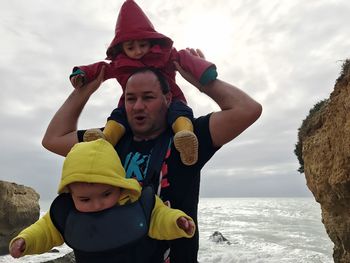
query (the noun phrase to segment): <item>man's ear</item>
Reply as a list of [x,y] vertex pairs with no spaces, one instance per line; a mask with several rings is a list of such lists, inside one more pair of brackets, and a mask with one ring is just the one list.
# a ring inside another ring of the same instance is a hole
[[165,94],[166,102],[167,106],[169,107],[169,106],[172,101],[172,93],[171,92],[167,92],[169,93]]

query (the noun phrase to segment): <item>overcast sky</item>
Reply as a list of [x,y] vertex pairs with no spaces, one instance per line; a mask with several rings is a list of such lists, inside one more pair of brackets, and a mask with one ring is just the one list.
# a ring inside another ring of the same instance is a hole
[[[177,49],[189,47],[201,48],[208,59],[216,64],[220,78],[242,89],[262,104],[264,109],[261,118],[244,133],[221,149],[202,170],[201,197],[311,196],[306,184],[304,175],[297,172],[299,165],[294,152],[298,129],[312,106],[319,101],[328,97],[340,72],[343,61],[349,57],[350,43],[350,0],[239,0],[235,1],[179,0],[138,0],[139,4],[149,17],[158,31],[172,38]],[[42,200],[51,199],[55,196],[60,177],[63,158],[44,149],[41,145],[41,139],[51,118],[73,89],[68,79],[73,66],[96,62],[104,59],[106,49],[113,37],[116,18],[123,0],[83,0],[79,1],[67,0],[56,1],[50,0],[12,0],[2,2],[0,12],[0,77],[2,81],[0,101],[0,141],[1,145],[0,160],[0,179],[30,186],[39,192]],[[79,128],[100,127],[117,103],[122,90],[116,81],[109,80],[94,94],[85,109],[79,123]],[[196,116],[219,109],[212,101],[177,76],[177,80]]]

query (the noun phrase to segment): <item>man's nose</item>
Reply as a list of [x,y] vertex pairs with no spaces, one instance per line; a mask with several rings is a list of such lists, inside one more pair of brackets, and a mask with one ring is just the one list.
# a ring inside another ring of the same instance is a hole
[[134,109],[143,109],[144,108],[144,104],[142,99],[140,98],[139,98],[135,101],[134,105]]

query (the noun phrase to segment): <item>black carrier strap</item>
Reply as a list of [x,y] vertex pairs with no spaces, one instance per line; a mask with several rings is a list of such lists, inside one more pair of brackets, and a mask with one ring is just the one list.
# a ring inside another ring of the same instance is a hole
[[116,206],[99,212],[83,213],[76,210],[72,201],[73,207],[69,204],[70,209],[66,208],[67,202],[71,196],[61,195],[56,198],[50,209],[50,214],[53,222],[56,227],[63,235],[66,243],[75,250],[84,251],[88,253],[123,249],[137,242],[147,236],[150,224],[151,216],[155,201],[155,195],[152,187],[145,187],[142,192],[140,198],[135,202],[120,206]]
[[172,138],[172,134],[170,130],[168,129],[160,135],[156,141],[154,146],[152,150],[150,160],[146,177],[143,183],[145,186],[151,184],[157,180],[159,174],[167,152],[170,140]]
[[49,212],[50,212],[50,216],[53,223],[59,232],[63,235],[67,216],[71,210],[75,208],[71,195],[67,193],[63,193],[56,197],[52,204],[51,204]]

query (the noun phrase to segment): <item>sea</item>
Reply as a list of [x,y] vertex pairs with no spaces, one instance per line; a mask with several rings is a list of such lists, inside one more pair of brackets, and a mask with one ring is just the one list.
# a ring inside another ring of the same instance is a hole
[[[199,220],[198,224],[200,236],[199,263],[329,263],[333,262],[333,244],[327,235],[324,226],[321,221],[321,212],[320,205],[312,198],[201,198],[199,205]],[[19,259],[13,259],[8,255],[0,257],[0,263],[38,263],[60,257],[72,250],[64,245],[57,248],[58,252],[32,256],[26,256]],[[216,230],[225,237],[227,241],[219,242],[210,238]]]

